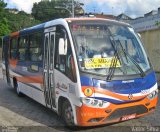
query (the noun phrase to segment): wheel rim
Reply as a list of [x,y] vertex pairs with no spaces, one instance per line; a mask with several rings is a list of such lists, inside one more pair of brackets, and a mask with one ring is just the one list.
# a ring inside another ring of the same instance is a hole
[[67,124],[69,125],[73,125],[74,122],[73,113],[71,106],[67,106],[69,107],[66,107],[65,112],[65,119]]

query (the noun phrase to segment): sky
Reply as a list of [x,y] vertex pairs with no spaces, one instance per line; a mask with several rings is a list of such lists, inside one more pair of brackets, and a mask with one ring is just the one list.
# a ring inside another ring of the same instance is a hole
[[[129,16],[133,18],[141,16],[143,16],[143,14],[150,12],[150,11],[158,9],[160,6],[160,0],[76,0],[83,3],[84,3],[84,7],[85,11],[89,13],[89,12],[98,13],[111,14],[116,15],[116,16],[122,13],[124,13]],[[10,8],[17,8],[18,10],[22,10],[28,13],[31,13],[31,8],[32,10],[33,4],[34,2],[38,2],[42,0],[3,0],[8,4],[7,7]]]

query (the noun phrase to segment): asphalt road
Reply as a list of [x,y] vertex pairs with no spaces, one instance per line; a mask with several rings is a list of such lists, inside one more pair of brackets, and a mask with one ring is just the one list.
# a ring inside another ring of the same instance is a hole
[[[25,96],[26,97],[18,97],[15,92],[11,87],[7,86],[5,82],[1,79],[0,80],[0,128],[0,132],[12,132],[27,131],[25,132],[31,131],[35,132],[36,131],[40,132],[41,131],[72,131],[74,130],[68,128],[64,126],[63,120],[52,111],[46,108],[40,104]],[[78,128],[73,131],[99,132],[122,131],[122,132],[133,131],[153,131],[155,132],[160,131],[160,102],[159,100],[157,108],[155,112],[147,116],[136,119],[131,120],[115,124],[96,127],[82,128]],[[159,96],[160,98],[160,94],[159,92]]]

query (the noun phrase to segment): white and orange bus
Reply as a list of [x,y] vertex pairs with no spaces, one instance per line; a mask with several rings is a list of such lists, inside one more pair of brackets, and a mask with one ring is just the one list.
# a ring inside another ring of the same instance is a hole
[[146,115],[154,111],[156,107],[158,96],[157,84],[155,74],[141,42],[138,36],[130,25],[112,20],[93,18],[69,18],[67,19],[59,19],[51,21],[13,33],[3,38],[3,61],[2,65],[3,71],[3,77],[9,85],[16,89],[17,94],[20,96],[24,94],[53,110],[63,117],[67,125],[88,126],[92,126],[123,121]]

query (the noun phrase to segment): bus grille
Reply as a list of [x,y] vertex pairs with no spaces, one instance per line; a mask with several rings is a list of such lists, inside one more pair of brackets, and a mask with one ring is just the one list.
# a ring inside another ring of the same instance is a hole
[[136,105],[138,106],[133,106],[125,108],[118,109],[116,110],[112,113],[111,114],[111,115],[104,120],[104,122],[116,119],[124,116],[134,114],[138,115],[143,114],[148,112],[148,110],[145,106],[141,105]]

